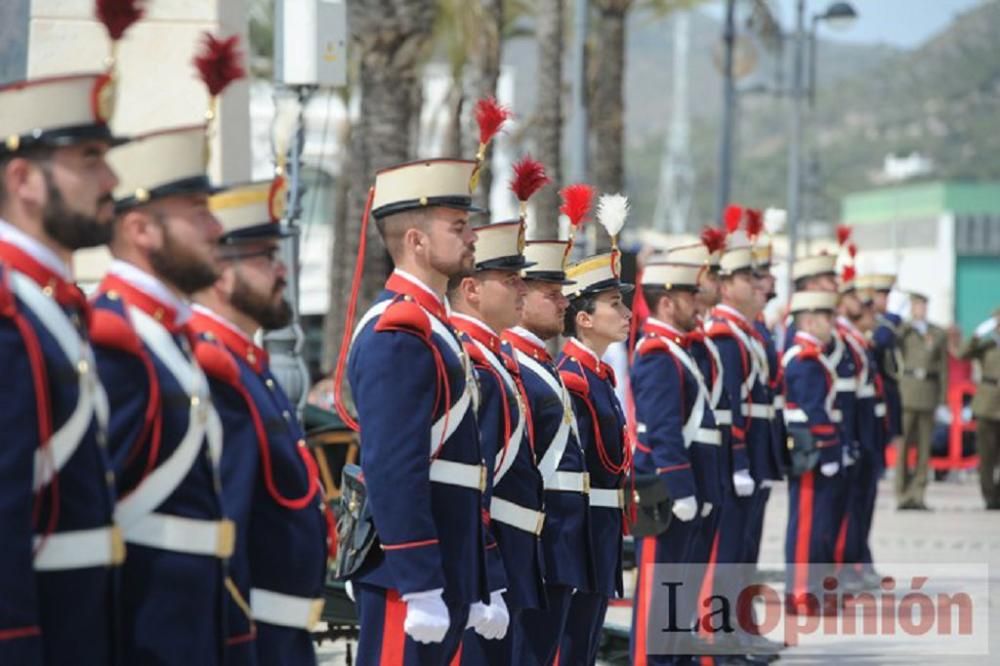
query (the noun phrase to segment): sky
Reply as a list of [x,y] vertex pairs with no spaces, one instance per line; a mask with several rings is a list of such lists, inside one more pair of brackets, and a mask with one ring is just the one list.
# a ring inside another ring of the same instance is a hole
[[[848,31],[837,31],[820,27],[823,38],[839,41],[870,44],[881,43],[903,48],[914,48],[944,28],[957,15],[983,2],[995,2],[1000,0],[850,0],[860,17]],[[796,0],[771,0],[772,5],[778,8],[782,24],[787,31],[793,25]],[[807,23],[812,15],[821,12],[830,4],[831,0],[806,0]],[[722,17],[724,2],[714,2],[705,8],[706,12],[717,17]]]

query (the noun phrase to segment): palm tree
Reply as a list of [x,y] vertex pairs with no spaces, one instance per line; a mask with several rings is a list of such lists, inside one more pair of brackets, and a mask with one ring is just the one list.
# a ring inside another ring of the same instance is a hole
[[[588,40],[589,85],[588,110],[593,142],[592,163],[592,181],[600,192],[619,192],[624,190],[624,87],[626,24],[628,12],[635,7],[649,9],[661,15],[677,10],[689,8],[705,0],[592,0],[592,5],[597,11],[591,22],[591,33]],[[599,248],[608,249],[608,240],[601,234],[597,234]]]
[[[430,50],[437,7],[437,0],[348,0],[348,11],[352,42],[350,51],[357,64],[357,83],[353,93],[360,96],[360,113],[350,129],[350,143],[347,162],[341,177],[347,179],[346,223],[337,227],[346,231],[343,237],[336,239],[332,270],[339,273],[331,276],[331,285],[338,287],[331,290],[328,318],[334,318],[330,329],[334,347],[339,347],[355,258],[359,247],[360,229],[369,186],[373,183],[375,170],[412,159],[416,142],[422,97],[422,69]],[[358,311],[363,312],[381,289],[389,268],[389,261],[373,223],[368,228],[364,273],[359,295]]]
[[539,47],[538,78],[538,93],[533,120],[535,132],[536,156],[545,166],[553,185],[542,189],[534,196],[536,227],[535,238],[558,238],[559,201],[558,190],[562,183],[561,140],[563,120],[562,105],[563,84],[562,77],[564,42],[564,0],[538,0],[536,7],[536,34]]

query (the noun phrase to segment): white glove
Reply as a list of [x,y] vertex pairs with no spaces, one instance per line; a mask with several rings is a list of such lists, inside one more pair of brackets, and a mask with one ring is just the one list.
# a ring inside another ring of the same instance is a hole
[[840,463],[836,462],[829,462],[821,465],[820,470],[821,474],[826,477],[832,477],[839,471],[840,467]]
[[703,518],[708,516],[712,511],[714,507],[712,503],[708,502],[704,502],[702,507],[701,514]]
[[689,522],[697,515],[698,509],[696,497],[692,495],[675,500],[672,506],[672,512],[677,518],[683,522]]
[[347,595],[352,602],[356,602],[354,594],[352,582],[349,579],[345,584],[345,591]]
[[740,497],[748,497],[753,494],[755,488],[755,484],[748,470],[739,470],[733,473],[733,481],[736,494]]
[[443,641],[450,625],[450,619],[449,612],[442,598],[442,590],[431,591],[408,594],[403,597],[407,605],[407,610],[404,625],[404,632],[419,643],[438,643]]
[[507,633],[509,622],[509,613],[500,591],[491,592],[490,605],[479,602],[472,603],[466,628],[472,628],[484,638],[490,640],[503,638]]
[[996,317],[991,317],[980,324],[975,330],[974,337],[981,338],[985,338],[998,329],[998,322]]

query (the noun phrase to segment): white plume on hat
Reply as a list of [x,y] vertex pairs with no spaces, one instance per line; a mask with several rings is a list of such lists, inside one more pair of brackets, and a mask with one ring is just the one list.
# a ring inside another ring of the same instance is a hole
[[597,217],[598,221],[607,231],[612,238],[616,237],[624,226],[629,210],[629,204],[627,196],[620,194],[605,194],[600,196],[597,208]]
[[764,213],[764,226],[766,231],[771,235],[775,235],[781,232],[785,227],[787,219],[787,210],[776,208],[767,208]]

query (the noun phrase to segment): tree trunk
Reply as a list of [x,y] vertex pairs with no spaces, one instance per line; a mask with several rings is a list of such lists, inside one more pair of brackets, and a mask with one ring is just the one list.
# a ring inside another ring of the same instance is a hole
[[[346,210],[345,235],[335,240],[333,270],[341,274],[331,277],[331,296],[328,316],[337,325],[329,327],[331,353],[335,355],[339,349],[350,290],[350,282],[359,247],[360,229],[369,187],[374,184],[374,174],[379,169],[412,159],[421,104],[422,66],[430,49],[433,25],[437,4],[434,0],[349,0],[348,7],[352,38],[351,47],[359,65],[358,87],[361,103],[360,114],[351,131],[350,147],[342,177],[347,179],[348,186]],[[359,295],[358,314],[363,313],[381,290],[390,268],[390,262],[372,219],[368,230],[364,272]]]
[[[467,68],[471,75],[468,98],[470,102],[468,108],[482,97],[496,97],[500,70],[501,52],[501,35],[504,17],[503,10],[503,0],[470,0],[479,3],[477,29],[473,37],[470,58],[471,67]],[[473,196],[474,202],[485,209],[489,209],[490,192],[493,184],[491,150],[481,170],[479,186]],[[478,135],[473,122],[473,127],[463,135],[465,137],[463,155],[471,156],[475,154],[478,147]]]
[[545,166],[553,184],[540,190],[533,198],[535,209],[533,238],[546,239],[558,239],[560,202],[558,191],[562,184],[561,144],[563,119],[562,110],[562,95],[563,89],[562,74],[564,43],[563,0],[538,0],[537,5],[537,16],[536,29],[539,48],[538,77],[538,92],[534,119],[535,129],[536,156]]
[[[592,146],[592,165],[593,183],[600,193],[616,193],[624,191],[624,78],[625,56],[625,21],[633,0],[593,0],[597,11],[592,24],[592,35],[588,41],[590,72],[590,92],[588,99]],[[597,238],[597,252],[610,248],[610,239],[598,229]]]

